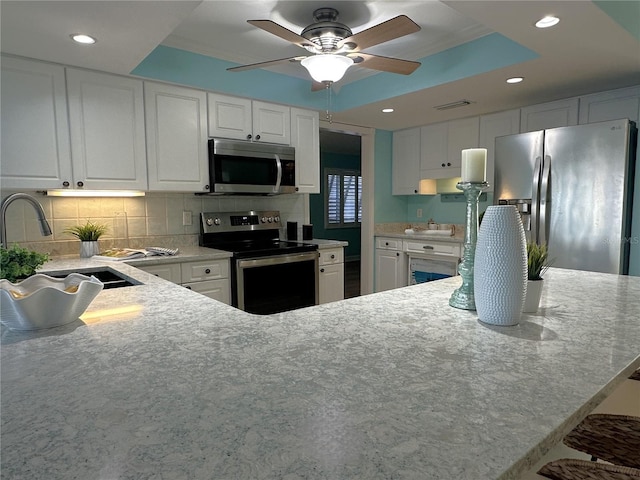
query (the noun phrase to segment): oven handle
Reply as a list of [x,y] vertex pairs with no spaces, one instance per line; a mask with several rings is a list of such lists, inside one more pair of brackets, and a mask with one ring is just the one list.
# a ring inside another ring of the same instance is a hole
[[290,263],[313,260],[318,259],[318,251],[308,252],[303,253],[282,255],[245,259],[237,259],[237,267],[242,269],[281,264]]
[[277,173],[276,184],[274,188],[274,193],[279,193],[281,184],[282,176],[282,165],[281,160],[278,154],[274,154],[275,158],[277,170]]

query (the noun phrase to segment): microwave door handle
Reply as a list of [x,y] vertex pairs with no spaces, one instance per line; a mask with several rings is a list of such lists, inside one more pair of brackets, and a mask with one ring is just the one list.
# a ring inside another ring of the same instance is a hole
[[280,158],[278,154],[274,154],[275,158],[277,170],[276,184],[274,188],[274,193],[279,193],[282,177],[282,164]]

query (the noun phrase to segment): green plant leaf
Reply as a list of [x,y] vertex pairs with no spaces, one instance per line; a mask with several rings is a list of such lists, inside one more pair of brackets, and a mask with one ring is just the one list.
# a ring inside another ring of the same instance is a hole
[[17,281],[28,277],[36,273],[37,268],[46,262],[49,258],[49,254],[43,254],[23,248],[16,244],[8,249],[0,246],[0,278],[4,278],[13,283]]
[[69,233],[77,238],[82,241],[97,241],[101,236],[107,232],[108,228],[106,225],[92,222],[89,220],[83,225],[79,225],[70,227],[64,230],[65,233]]

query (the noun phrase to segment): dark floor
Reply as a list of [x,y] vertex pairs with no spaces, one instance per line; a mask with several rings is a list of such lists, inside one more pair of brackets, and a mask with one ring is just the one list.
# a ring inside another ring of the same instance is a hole
[[360,295],[360,260],[354,260],[352,261],[346,261],[344,267],[345,282],[344,280],[345,295],[344,293],[345,298],[349,298],[356,297]]

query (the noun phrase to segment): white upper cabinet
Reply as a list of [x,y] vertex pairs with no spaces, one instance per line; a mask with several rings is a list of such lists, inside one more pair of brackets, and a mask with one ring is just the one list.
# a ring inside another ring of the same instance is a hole
[[392,182],[392,195],[410,195],[419,193],[420,171],[420,128],[413,128],[393,132]]
[[576,97],[557,101],[525,107],[521,109],[521,133],[541,130],[558,127],[578,125],[578,119],[579,99]]
[[2,189],[39,189],[62,188],[64,182],[72,182],[72,176],[64,68],[60,66],[2,56],[1,61],[1,148],[0,185]]
[[420,177],[433,179],[459,177],[461,173],[461,153],[462,149],[474,148],[478,146],[479,130],[479,120],[477,116],[425,126],[421,130],[421,162]]
[[455,169],[455,173],[454,177],[460,176],[461,172],[461,153],[463,149],[477,148],[479,140],[479,117],[472,117],[456,120],[448,121],[447,151],[448,155],[448,160],[447,164],[451,163],[451,167]]
[[290,107],[257,101],[252,101],[253,125],[253,140],[258,141],[290,145],[291,143],[291,126]]
[[291,108],[291,146],[295,147],[296,163],[296,185],[298,193],[320,193],[320,162],[319,129],[319,114],[315,111],[305,110],[297,108]]
[[137,79],[75,69],[67,69],[67,83],[72,161],[74,176],[74,188],[101,189],[147,189],[147,181],[144,115],[143,82]]
[[148,82],[144,82],[145,99],[146,135],[149,191],[174,191],[203,192],[208,191],[207,110],[206,92],[182,87]]
[[633,87],[609,91],[580,97],[580,108],[579,123],[582,124],[614,120],[626,118],[637,123],[640,121],[640,86]]
[[480,116],[479,133],[479,147],[487,149],[487,154],[486,177],[489,186],[486,191],[493,191],[494,182],[495,150],[495,139],[498,137],[513,134],[518,134],[520,130],[520,109],[491,114]]
[[208,93],[209,124],[208,131],[210,137],[217,137],[291,145],[291,116],[290,107],[268,103],[237,97]]

